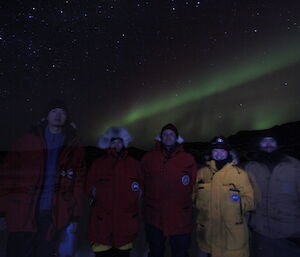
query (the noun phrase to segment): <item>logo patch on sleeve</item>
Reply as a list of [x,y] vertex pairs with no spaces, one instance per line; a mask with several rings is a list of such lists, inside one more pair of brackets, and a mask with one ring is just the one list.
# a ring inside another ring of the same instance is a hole
[[185,186],[189,184],[190,180],[190,179],[189,175],[186,175],[182,176],[182,177],[181,181],[182,179],[182,184]]
[[138,191],[139,189],[139,183],[137,182],[132,182],[131,187],[132,191]]

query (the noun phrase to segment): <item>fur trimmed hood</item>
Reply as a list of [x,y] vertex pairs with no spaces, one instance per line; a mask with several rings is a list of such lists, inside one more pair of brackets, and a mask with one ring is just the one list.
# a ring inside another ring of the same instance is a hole
[[124,146],[126,149],[132,140],[132,136],[130,134],[127,130],[127,129],[120,127],[110,127],[105,134],[99,136],[98,145],[99,148],[102,149],[107,149],[110,147],[111,139],[114,138],[120,138],[123,140]]
[[[240,164],[240,160],[237,152],[236,151],[231,149],[232,150],[228,151],[229,154],[233,164],[236,165]],[[205,161],[208,162],[206,161],[211,161],[212,159],[210,152],[208,155],[207,153],[204,157]]]
[[232,158],[232,161],[234,165],[238,165],[240,162],[238,154],[235,150],[230,150],[229,153]]

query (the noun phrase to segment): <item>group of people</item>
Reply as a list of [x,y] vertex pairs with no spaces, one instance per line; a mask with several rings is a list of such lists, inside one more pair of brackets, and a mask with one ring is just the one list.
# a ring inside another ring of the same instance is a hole
[[[172,257],[187,257],[194,229],[201,256],[222,257],[259,257],[274,256],[283,257],[300,256],[300,162],[295,158],[285,155],[279,151],[278,139],[272,135],[263,135],[258,142],[258,156],[244,165],[238,164],[226,139],[220,136],[211,140],[208,161],[199,169],[193,156],[183,149],[183,140],[174,124],[164,125],[156,139],[154,148],[146,153],[140,161],[130,156],[127,149],[132,139],[126,128],[112,127],[104,134],[99,137],[98,147],[105,150],[105,154],[95,160],[87,170],[85,162],[85,153],[70,119],[69,111],[62,101],[52,101],[45,112],[45,119],[29,133],[17,140],[7,155],[1,168],[0,191],[0,225],[8,230],[7,257],[51,257],[57,252],[57,240],[66,229],[76,230],[81,215],[84,209],[84,198],[88,195],[90,206],[87,237],[95,257],[129,257],[140,227],[140,221],[142,217],[149,251],[147,257],[163,257],[167,239],[170,245]],[[193,218],[194,209],[196,213],[196,223]]]

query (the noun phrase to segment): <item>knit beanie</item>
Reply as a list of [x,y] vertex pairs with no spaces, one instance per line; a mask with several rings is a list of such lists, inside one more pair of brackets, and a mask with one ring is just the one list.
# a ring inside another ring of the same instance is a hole
[[47,117],[50,111],[57,108],[63,109],[66,113],[68,117],[69,112],[68,114],[68,109],[66,105],[62,100],[56,99],[51,101],[48,104],[46,109],[45,110],[45,116]]

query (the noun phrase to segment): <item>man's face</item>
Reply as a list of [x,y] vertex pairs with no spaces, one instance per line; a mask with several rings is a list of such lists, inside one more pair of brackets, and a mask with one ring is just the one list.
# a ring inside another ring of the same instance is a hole
[[116,150],[116,152],[120,152],[122,149],[124,145],[123,144],[122,140],[120,139],[113,139],[115,140],[111,141],[111,146],[110,146],[111,148]]
[[272,137],[264,137],[260,142],[259,144],[260,148],[260,150],[265,152],[269,153],[273,152],[278,149],[277,141]]
[[165,129],[162,134],[162,143],[167,146],[170,146],[175,145],[177,139],[176,135],[174,131],[170,129]]
[[212,152],[212,158],[217,161],[221,161],[226,159],[228,156],[228,151],[224,149],[215,148],[217,149],[213,149]]
[[60,127],[65,125],[67,117],[65,110],[60,108],[54,108],[48,113],[47,120],[49,125],[51,126],[55,126]]

